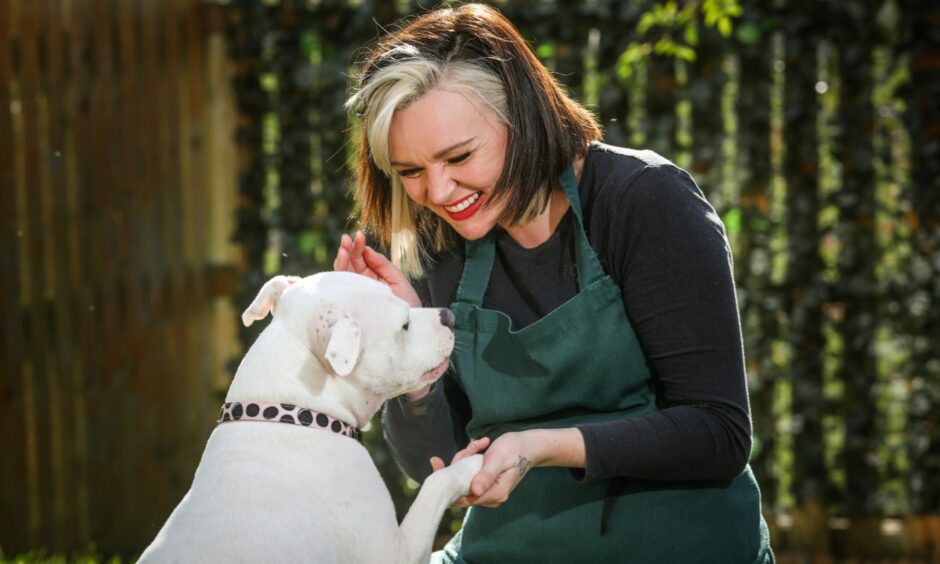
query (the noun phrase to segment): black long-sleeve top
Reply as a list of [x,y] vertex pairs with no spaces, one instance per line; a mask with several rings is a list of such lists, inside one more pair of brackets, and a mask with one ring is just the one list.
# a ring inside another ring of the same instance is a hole
[[[594,142],[586,156],[578,188],[588,237],[604,268],[622,290],[625,311],[636,332],[652,374],[660,410],[651,414],[609,422],[577,425],[585,440],[586,464],[585,472],[573,471],[576,478],[591,480],[620,476],[673,481],[726,479],[739,475],[748,459],[752,442],[742,340],[729,243],[719,217],[688,174],[653,152],[622,149]],[[577,294],[574,248],[575,217],[570,209],[547,242],[528,250],[496,227],[496,257],[482,306],[506,312],[517,329],[532,323]],[[446,461],[469,441],[465,431],[472,407],[450,373],[425,398],[413,403],[402,397],[387,402],[383,415],[386,437],[399,464],[411,477],[422,481],[430,472],[429,457],[438,455]],[[436,257],[436,264],[415,286],[425,306],[446,307],[453,303],[463,266],[464,249],[459,248]]]

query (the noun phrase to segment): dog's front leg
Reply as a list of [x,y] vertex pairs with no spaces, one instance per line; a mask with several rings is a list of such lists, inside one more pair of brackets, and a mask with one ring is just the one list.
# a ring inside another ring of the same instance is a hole
[[433,473],[426,479],[403,521],[399,529],[399,554],[398,563],[403,564],[425,564],[429,562],[434,536],[445,511],[451,505],[460,497],[469,493],[470,484],[472,479],[482,467],[483,456],[478,454],[466,458],[448,467]]

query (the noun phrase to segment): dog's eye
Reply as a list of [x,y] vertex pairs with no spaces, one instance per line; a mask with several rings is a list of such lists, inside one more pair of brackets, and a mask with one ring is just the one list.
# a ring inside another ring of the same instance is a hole
[[409,321],[406,321],[402,327],[403,332],[404,331],[407,331],[409,328]]

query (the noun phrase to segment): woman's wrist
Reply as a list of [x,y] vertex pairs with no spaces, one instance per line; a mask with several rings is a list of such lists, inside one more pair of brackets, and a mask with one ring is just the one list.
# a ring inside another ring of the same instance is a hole
[[532,461],[534,466],[551,466],[575,468],[584,468],[586,464],[585,445],[583,436],[577,428],[545,429],[534,429],[523,432],[530,434],[531,454]]

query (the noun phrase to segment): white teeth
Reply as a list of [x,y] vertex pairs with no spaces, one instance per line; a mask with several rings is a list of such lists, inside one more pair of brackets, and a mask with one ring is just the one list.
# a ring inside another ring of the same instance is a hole
[[478,192],[458,204],[454,206],[445,206],[444,209],[451,213],[456,213],[464,210],[470,206],[478,200],[481,194]]

